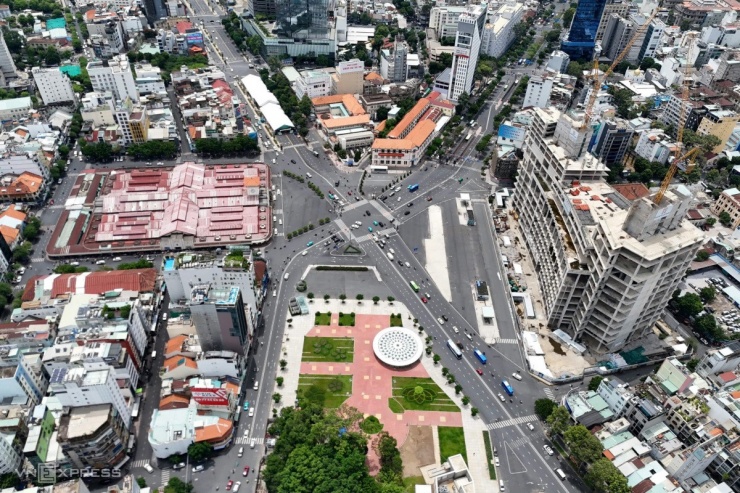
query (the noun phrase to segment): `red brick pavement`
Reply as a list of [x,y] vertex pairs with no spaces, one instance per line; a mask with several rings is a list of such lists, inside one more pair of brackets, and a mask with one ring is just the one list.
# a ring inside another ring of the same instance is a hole
[[[384,430],[396,438],[400,449],[407,437],[409,425],[428,426],[462,426],[462,418],[460,412],[407,411],[401,414],[393,413],[388,406],[389,399],[392,395],[392,377],[396,376],[429,378],[424,366],[419,362],[407,368],[397,369],[386,366],[375,357],[372,347],[373,338],[381,330],[390,326],[390,317],[386,315],[377,315],[357,314],[355,327],[338,327],[338,314],[332,314],[332,326],[314,326],[305,337],[351,337],[355,339],[353,363],[301,362],[301,374],[342,375],[353,375],[352,395],[345,403],[368,415],[374,415],[384,424]],[[372,473],[377,471],[377,457],[368,457]]]

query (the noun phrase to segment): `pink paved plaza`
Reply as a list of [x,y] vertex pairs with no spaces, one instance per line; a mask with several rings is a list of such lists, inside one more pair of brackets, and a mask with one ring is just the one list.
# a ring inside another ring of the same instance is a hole
[[343,327],[338,325],[338,313],[332,313],[330,326],[314,326],[305,337],[350,337],[355,339],[353,363],[301,362],[301,374],[336,375],[353,375],[352,396],[344,403],[355,408],[366,415],[374,415],[384,424],[383,429],[397,439],[399,449],[407,439],[408,425],[462,427],[462,418],[460,412],[416,411],[406,411],[402,414],[394,413],[388,407],[389,400],[392,396],[392,380],[393,376],[430,378],[420,361],[406,368],[397,369],[386,366],[375,357],[372,345],[373,339],[378,332],[390,326],[390,316],[357,314],[354,327]]

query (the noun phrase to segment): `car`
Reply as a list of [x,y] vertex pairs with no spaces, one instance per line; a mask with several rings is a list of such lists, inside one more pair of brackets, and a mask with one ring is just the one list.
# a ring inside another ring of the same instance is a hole
[[394,192],[399,192],[401,189],[400,185],[399,187],[398,185],[394,190]]
[[413,202],[409,202],[407,205],[407,207],[411,207],[413,206]]
[[373,233],[372,235],[372,239],[376,242],[380,241],[379,240],[378,236],[376,235],[378,234]]
[[338,187],[340,185],[340,181],[338,180],[334,182],[335,187]]
[[477,368],[476,371],[477,374],[481,376],[483,375],[483,372],[481,368]]
[[527,423],[527,426],[530,431],[534,431],[534,427],[532,423]]
[[458,334],[459,333],[459,329],[455,326],[452,327],[454,333]]
[[498,393],[498,395],[499,399],[503,402],[505,402],[506,399],[505,398],[501,393]]
[[250,467],[249,466],[245,466],[243,472],[243,476],[247,477],[250,471]]
[[448,321],[448,317],[446,315],[442,315],[442,318],[446,321]]
[[421,298],[420,298],[423,303],[427,303],[428,301],[428,299],[427,298],[422,296]]
[[289,161],[293,164],[297,164],[295,160],[293,159],[292,159]]
[[360,221],[355,221],[355,223],[354,224],[358,226],[361,226],[362,224],[362,222]]
[[518,372],[514,372],[513,374],[512,372],[512,377],[518,380],[522,380],[522,376]]
[[122,260],[122,258],[120,257],[115,257],[111,260],[114,262],[118,262]]
[[182,469],[186,467],[186,466],[185,462],[180,462],[180,463],[173,465],[173,469],[176,470]]
[[233,480],[229,480],[226,485],[225,490],[227,491],[231,491],[232,485],[233,487],[234,482]]
[[373,221],[373,225],[376,226],[378,226],[379,225],[378,221]]
[[365,213],[366,216],[371,216],[371,212],[368,210],[366,210]]
[[248,411],[250,407],[249,403],[250,402],[246,401],[245,400],[243,408],[245,410],[243,411]]
[[430,196],[429,196],[425,199],[428,201],[432,201],[434,199]]
[[381,227],[385,227],[385,225],[381,220],[379,223],[380,228]]
[[359,196],[355,196],[355,200],[358,202],[362,200],[361,199]]
[[472,341],[473,339],[470,333],[467,333],[465,334],[468,339]]
[[162,162],[157,162],[157,166],[162,166],[165,164]]
[[391,197],[395,195],[395,191],[392,191],[389,195],[389,197]]
[[351,227],[352,230],[357,229],[360,227],[358,226],[355,224],[354,223]]
[[497,457],[494,458],[495,464],[496,467],[500,467],[500,462],[499,457],[495,456]]
[[154,470],[152,466],[148,463],[145,463],[143,466],[143,467],[147,472],[152,473],[154,472]]
[[239,489],[241,485],[241,482],[237,481],[234,485],[232,489],[233,492],[237,492]]
[[551,447],[550,448],[547,444],[543,447],[545,451],[549,456],[553,456],[554,454],[554,452]]
[[352,192],[350,191],[348,191],[348,195],[351,196],[352,194]]
[[[399,260],[397,261],[399,266],[403,266],[404,265],[402,260]],[[391,254],[393,253],[392,251]]]
[[254,415],[254,407],[253,407],[249,409],[248,415],[249,417],[253,417]]
[[443,325],[445,323],[443,319],[440,317],[439,316],[437,320],[440,325]]
[[407,209],[404,213],[404,215],[409,215],[410,213],[409,209],[408,211]]
[[205,468],[205,466],[203,465],[195,465],[197,466],[193,466],[192,472],[195,473],[203,471]]
[[411,268],[411,266],[409,262],[405,262],[404,264],[407,268]]
[[307,247],[309,247],[313,246],[314,242],[313,241],[309,241],[307,244]]
[[249,428],[247,428],[244,430],[243,437],[246,438],[249,436]]
[[399,196],[397,199],[397,202],[400,202],[402,199],[403,198]]
[[368,231],[372,233],[373,232],[373,228],[371,227],[366,228],[368,229]]

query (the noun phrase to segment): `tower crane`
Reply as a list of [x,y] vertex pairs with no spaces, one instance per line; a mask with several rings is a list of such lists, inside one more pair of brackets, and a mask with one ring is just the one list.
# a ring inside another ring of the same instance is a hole
[[682,89],[681,104],[677,132],[677,149],[676,154],[681,156],[674,159],[662,182],[659,190],[652,199],[656,206],[660,204],[678,169],[680,163],[686,161],[693,163],[693,159],[700,149],[697,147],[680,155],[683,151],[683,145],[682,141],[684,133],[684,129],[688,116],[687,103],[689,96],[689,65],[688,61],[691,57],[691,51],[694,45],[693,41],[696,39],[696,33],[692,33],[687,37],[690,43],[687,52],[687,62],[684,67],[684,77]]
[[585,114],[583,128],[587,127],[592,117],[593,108],[600,88],[602,84],[606,79],[628,54],[633,45],[641,35],[645,32],[652,21],[658,13],[657,7],[649,17],[635,32],[624,48],[614,60],[601,79],[598,75],[599,67],[598,60],[599,56],[595,53],[593,72],[592,76],[593,80],[593,85],[589,99],[585,107]]

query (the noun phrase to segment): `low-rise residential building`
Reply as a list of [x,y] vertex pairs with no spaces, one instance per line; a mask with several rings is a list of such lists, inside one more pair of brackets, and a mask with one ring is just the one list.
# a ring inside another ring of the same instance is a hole
[[300,73],[300,77],[296,81],[294,87],[297,98],[300,99],[306,96],[312,99],[323,96],[329,96],[332,92],[332,82],[331,75],[327,72],[323,70],[307,70]]
[[230,445],[234,438],[234,426],[232,421],[217,416],[199,415],[196,400],[191,400],[187,408],[163,410],[155,409],[152,415],[151,423],[148,434],[148,440],[156,457],[163,459],[176,454],[186,454],[188,448],[192,443],[201,442],[206,442],[211,444],[215,450],[220,450]]
[[43,100],[44,104],[48,105],[62,103],[71,103],[76,100],[71,81],[67,75],[60,71],[58,67],[48,68],[33,67],[32,73],[36,86]]
[[719,197],[710,207],[711,211],[718,216],[723,213],[729,214],[731,221],[730,227],[736,229],[740,224],[740,191],[736,188],[732,188],[723,190]]
[[678,151],[678,145],[666,134],[662,130],[656,129],[641,132],[637,143],[634,150],[635,154],[651,162],[657,162],[665,165],[669,158]]
[[129,458],[127,454],[127,446],[129,438],[128,426],[115,407],[110,404],[79,405],[72,407],[61,417],[57,439],[66,455],[70,457],[73,464],[80,469],[92,468],[98,470],[106,470],[119,469]]

